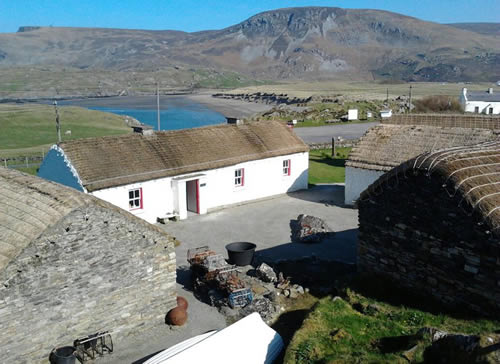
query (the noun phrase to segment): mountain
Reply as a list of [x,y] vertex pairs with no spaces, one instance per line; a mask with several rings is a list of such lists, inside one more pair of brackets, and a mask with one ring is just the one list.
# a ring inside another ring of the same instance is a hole
[[500,23],[453,23],[448,25],[460,29],[471,31],[480,34],[491,36],[500,37]]
[[[226,29],[190,33],[175,31],[160,31],[112,29],[40,27],[21,27],[17,33],[0,33],[0,72],[13,67],[71,67],[91,73],[95,70],[118,72],[171,70],[172,76],[178,72],[207,73],[210,78],[214,73],[229,72],[251,79],[281,80],[358,79],[362,80],[385,79],[424,81],[495,81],[500,79],[500,38],[426,21],[386,11],[346,9],[327,7],[306,7],[281,9],[261,13]],[[184,84],[194,84],[192,78]]]

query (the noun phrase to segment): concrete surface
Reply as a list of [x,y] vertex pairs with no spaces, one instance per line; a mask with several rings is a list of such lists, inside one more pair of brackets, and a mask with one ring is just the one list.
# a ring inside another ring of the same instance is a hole
[[332,125],[313,127],[304,127],[294,128],[295,133],[304,140],[305,143],[326,143],[331,142],[332,137],[341,137],[345,139],[356,139],[361,137],[367,130],[376,125],[379,124],[375,122],[368,122],[370,123],[347,124]]
[[[225,245],[231,242],[242,241],[249,241],[257,244],[256,257],[260,260],[271,261],[307,257],[313,254],[323,259],[332,259],[355,264],[358,219],[357,210],[343,207],[344,191],[343,183],[333,185],[319,185],[310,189],[238,206],[230,207],[204,215],[192,215],[186,220],[159,225],[182,242],[176,249],[177,261],[177,281],[178,295],[185,297],[189,303],[187,325],[172,329],[161,323],[155,328],[126,338],[115,337],[115,352],[98,360],[97,363],[128,363],[139,364],[158,352],[193,336],[215,329],[220,329],[226,326],[225,319],[216,309],[198,301],[191,292],[187,256],[188,249],[205,245],[227,257]],[[303,213],[323,218],[336,233],[334,237],[319,244],[290,243],[290,221],[296,219],[298,215]]]

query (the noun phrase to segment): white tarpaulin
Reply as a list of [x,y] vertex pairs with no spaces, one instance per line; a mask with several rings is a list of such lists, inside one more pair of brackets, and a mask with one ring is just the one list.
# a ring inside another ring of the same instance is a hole
[[272,364],[283,348],[283,341],[279,334],[264,323],[258,313],[253,313],[220,331],[206,333],[187,340],[168,349],[148,360],[143,364],[186,364],[190,363],[219,364]]

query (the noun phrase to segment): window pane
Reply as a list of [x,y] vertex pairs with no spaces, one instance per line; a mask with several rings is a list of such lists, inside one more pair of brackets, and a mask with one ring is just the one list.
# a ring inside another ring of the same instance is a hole
[[135,207],[139,207],[140,205],[140,200],[134,200]]
[[135,197],[138,198],[140,194],[140,192],[138,188],[136,191],[135,189]]
[[129,192],[129,199],[133,199],[134,198],[134,194],[132,190],[130,191]]

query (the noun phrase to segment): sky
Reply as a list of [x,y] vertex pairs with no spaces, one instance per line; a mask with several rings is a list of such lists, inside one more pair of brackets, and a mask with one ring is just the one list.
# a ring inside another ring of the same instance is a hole
[[387,10],[431,21],[442,23],[465,22],[500,22],[500,0],[324,0],[311,0],[307,1],[293,0],[134,0],[77,0],[0,0],[0,32],[14,32],[23,25],[90,27],[97,27],[164,30],[180,30],[189,32],[213,29],[219,29],[236,24],[260,12],[279,8],[301,6],[330,6],[348,8],[363,8]]

